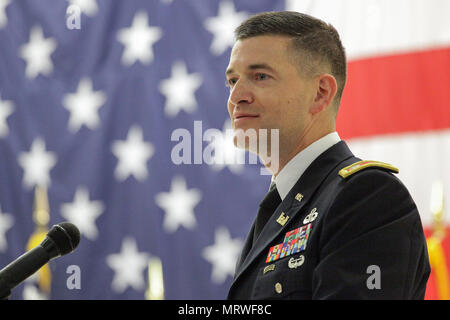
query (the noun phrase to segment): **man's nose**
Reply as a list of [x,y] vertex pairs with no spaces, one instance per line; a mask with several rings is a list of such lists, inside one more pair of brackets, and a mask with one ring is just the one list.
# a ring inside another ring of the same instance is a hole
[[254,99],[254,96],[247,83],[241,79],[236,82],[236,83],[232,88],[230,92],[230,95],[229,100],[233,105],[237,106],[241,104],[248,104],[253,103]]

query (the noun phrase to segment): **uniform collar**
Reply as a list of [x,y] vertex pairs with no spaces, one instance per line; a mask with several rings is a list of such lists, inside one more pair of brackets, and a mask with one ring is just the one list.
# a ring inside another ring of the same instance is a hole
[[275,182],[279,193],[282,200],[284,200],[286,196],[308,167],[318,156],[341,140],[337,132],[333,132],[319,139],[300,152],[289,161],[276,177],[272,176],[272,183]]

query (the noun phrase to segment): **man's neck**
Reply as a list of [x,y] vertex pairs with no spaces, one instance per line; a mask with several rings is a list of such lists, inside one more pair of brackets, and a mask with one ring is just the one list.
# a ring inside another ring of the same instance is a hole
[[[312,138],[302,140],[295,144],[289,144],[289,143],[282,145],[280,142],[279,158],[278,163],[278,167],[276,171],[275,170],[271,171],[274,177],[275,178],[290,161],[298,154],[304,150],[312,144],[317,141],[329,134],[337,130],[333,129],[326,132],[319,134]],[[270,171],[271,168],[265,167]],[[294,145],[294,148],[291,147]],[[272,168],[275,169],[277,168]]]
[[276,183],[280,195],[283,200],[290,190],[307,169],[321,154],[340,141],[340,138],[337,132],[333,132],[315,141],[292,157],[288,162],[277,174],[276,176],[272,176],[272,181]]

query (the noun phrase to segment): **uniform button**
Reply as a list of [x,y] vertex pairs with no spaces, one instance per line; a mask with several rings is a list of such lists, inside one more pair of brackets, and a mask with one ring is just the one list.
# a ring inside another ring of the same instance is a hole
[[281,282],[280,284],[279,282],[275,284],[275,291],[279,294],[283,293],[282,292],[282,287]]

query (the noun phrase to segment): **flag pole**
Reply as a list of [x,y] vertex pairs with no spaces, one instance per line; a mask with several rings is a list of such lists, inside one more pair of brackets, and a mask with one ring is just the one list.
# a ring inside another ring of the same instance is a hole
[[146,293],[146,300],[164,300],[164,285],[162,265],[161,259],[154,257],[150,257],[148,265],[148,287]]
[[[35,186],[34,202],[33,215],[33,220],[35,225],[35,229],[28,242],[26,250],[28,251],[32,249],[41,243],[45,238],[47,234],[48,230],[48,224],[50,219],[48,198],[47,194],[47,190],[45,186]],[[48,262],[42,267],[38,270],[37,274],[39,287],[41,291],[48,295],[50,294],[51,284],[51,273]]]

